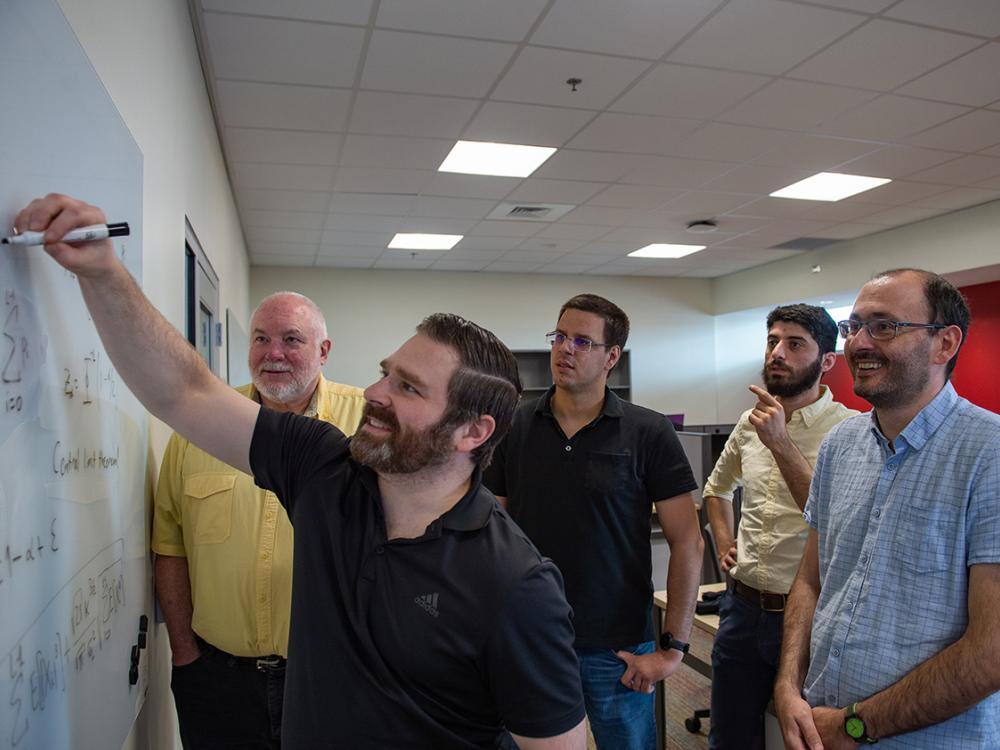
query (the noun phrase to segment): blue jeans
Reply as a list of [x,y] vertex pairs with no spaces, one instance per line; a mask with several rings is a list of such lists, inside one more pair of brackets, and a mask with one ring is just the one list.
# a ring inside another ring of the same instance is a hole
[[639,654],[648,654],[655,650],[655,643],[650,641],[632,646],[624,646],[618,649],[577,648],[587,715],[598,750],[654,750],[656,743],[654,707],[654,694],[638,693],[623,686],[619,681],[625,671],[625,663],[615,654],[616,649]]
[[711,721],[709,740],[709,750],[757,750],[764,748],[764,714],[772,695],[779,659],[783,628],[783,613],[765,611],[727,591],[720,604],[720,626],[715,638],[712,654]]

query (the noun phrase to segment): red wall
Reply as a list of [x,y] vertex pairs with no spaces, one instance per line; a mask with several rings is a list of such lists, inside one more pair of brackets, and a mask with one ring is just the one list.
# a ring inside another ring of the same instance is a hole
[[[958,393],[978,405],[1000,414],[1000,281],[963,287],[961,291],[967,298],[972,314],[972,321],[966,341],[962,348],[952,379]],[[837,400],[852,408],[867,412],[871,408],[868,402],[854,395],[852,377],[842,354],[838,354],[837,362],[833,369],[824,376],[823,382],[829,386]]]

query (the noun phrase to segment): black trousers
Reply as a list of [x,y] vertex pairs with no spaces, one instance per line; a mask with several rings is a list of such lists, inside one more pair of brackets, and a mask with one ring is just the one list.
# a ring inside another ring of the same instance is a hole
[[171,686],[177,709],[182,743],[185,750],[278,750],[280,746],[282,707],[285,674],[283,665],[258,669],[257,660],[231,656],[199,640],[202,652],[200,657],[190,664],[172,668]]

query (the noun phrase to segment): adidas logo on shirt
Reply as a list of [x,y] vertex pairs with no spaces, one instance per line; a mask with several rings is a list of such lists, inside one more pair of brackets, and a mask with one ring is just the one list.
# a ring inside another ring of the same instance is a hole
[[426,612],[434,617],[439,617],[439,612],[437,608],[438,600],[438,593],[434,593],[415,597],[414,602]]

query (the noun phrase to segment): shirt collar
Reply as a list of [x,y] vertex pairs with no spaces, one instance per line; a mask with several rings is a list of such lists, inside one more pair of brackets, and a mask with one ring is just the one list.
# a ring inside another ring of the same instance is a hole
[[[612,391],[606,385],[605,389],[604,400],[600,416],[613,417],[623,417],[623,410],[622,401],[619,396]],[[548,416],[554,416],[551,407],[551,400],[555,391],[554,384],[538,401],[535,408],[536,413]]]
[[825,385],[820,385],[820,397],[812,403],[795,411],[792,416],[799,415],[807,428],[811,428],[813,424],[829,406],[833,400],[831,390]]
[[[902,440],[910,447],[920,450],[943,423],[958,403],[959,397],[952,384],[949,380],[941,390],[906,426],[894,442]],[[875,408],[871,413],[872,432],[881,441],[886,440],[879,427]]]

